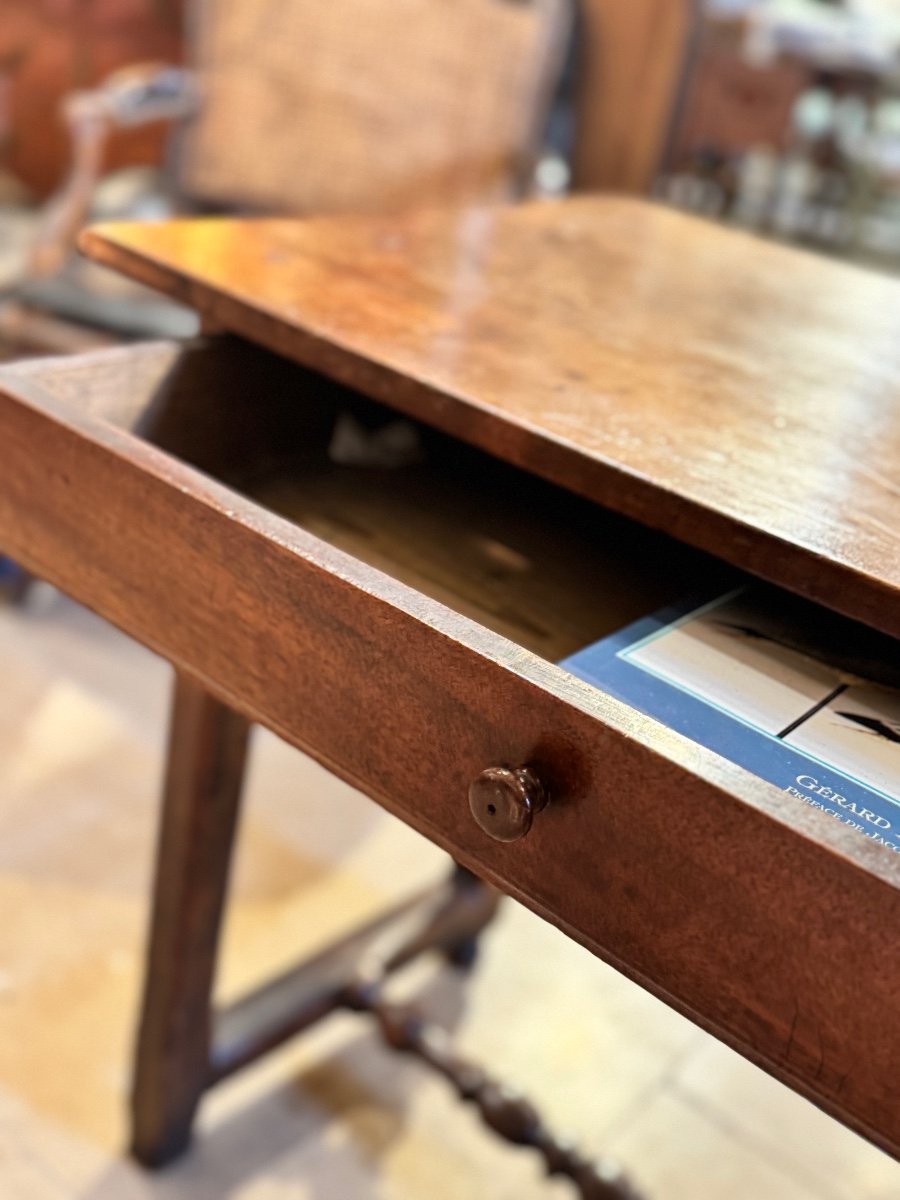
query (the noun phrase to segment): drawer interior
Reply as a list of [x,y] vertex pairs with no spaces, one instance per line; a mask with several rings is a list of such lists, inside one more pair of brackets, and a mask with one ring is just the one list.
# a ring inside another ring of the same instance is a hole
[[144,437],[326,541],[553,662],[683,595],[729,584],[735,574],[701,554],[433,430],[418,425],[315,374],[238,341],[226,339],[226,345],[183,353],[155,382],[133,422]]

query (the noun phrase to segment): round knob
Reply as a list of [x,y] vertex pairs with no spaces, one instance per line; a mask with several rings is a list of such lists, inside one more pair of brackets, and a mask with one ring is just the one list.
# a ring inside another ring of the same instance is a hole
[[546,806],[548,799],[546,789],[530,767],[518,768],[493,767],[485,770],[471,783],[469,790],[469,803],[472,814],[482,830],[497,841],[511,842],[526,836],[531,828],[534,816]]

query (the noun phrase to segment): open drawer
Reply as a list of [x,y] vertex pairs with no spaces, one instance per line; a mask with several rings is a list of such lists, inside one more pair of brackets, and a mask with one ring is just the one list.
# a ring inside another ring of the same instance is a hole
[[[394,414],[298,366],[235,339],[215,338],[186,347],[158,344],[19,366],[0,372],[0,548],[198,678],[220,697],[318,759],[454,855],[705,1027],[890,1151],[900,1154],[900,1042],[891,1022],[900,973],[884,933],[900,923],[900,867],[892,854],[570,676],[553,661],[689,591],[733,579],[732,569],[440,433],[412,427],[387,432]],[[486,767],[531,766],[552,797],[527,837],[510,844],[493,841],[474,823],[467,801],[468,786]]]

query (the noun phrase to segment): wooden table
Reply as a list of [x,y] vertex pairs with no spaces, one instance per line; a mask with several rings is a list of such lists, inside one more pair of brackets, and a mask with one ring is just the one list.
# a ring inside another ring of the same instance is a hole
[[[900,636],[900,557],[896,521],[900,451],[900,284],[630,200],[583,198],[559,204],[372,220],[198,221],[103,227],[84,235],[86,252],[197,308],[214,334],[195,346],[156,345],[6,371],[0,383],[0,429],[6,467],[0,482],[0,545],[172,661],[214,697],[307,751],[489,880],[885,1150],[900,1155],[900,1040],[892,1021],[900,974],[888,932],[900,923],[900,869],[895,855],[565,673],[553,661],[663,603],[746,571]],[[552,796],[526,838],[495,841],[472,819],[466,792],[485,767],[530,767]],[[334,462],[327,452],[338,413],[374,429],[402,414],[420,423],[421,463],[394,470]]]

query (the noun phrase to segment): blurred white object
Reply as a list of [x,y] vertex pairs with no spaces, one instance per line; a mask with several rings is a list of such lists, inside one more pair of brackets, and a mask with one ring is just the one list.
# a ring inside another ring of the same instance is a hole
[[401,420],[393,421],[375,430],[366,429],[355,417],[348,413],[342,413],[337,419],[329,447],[329,456],[332,461],[341,465],[381,469],[393,469],[411,465],[424,459],[424,453],[418,429],[410,422]]
[[823,67],[860,69],[888,75],[896,69],[900,55],[900,0],[846,0],[842,7],[827,6],[812,0],[707,0],[707,10],[712,16],[722,18],[744,18],[747,24],[745,51],[748,60],[764,65],[772,62],[783,54],[792,54]]

